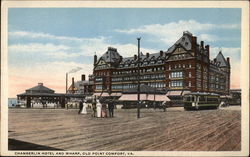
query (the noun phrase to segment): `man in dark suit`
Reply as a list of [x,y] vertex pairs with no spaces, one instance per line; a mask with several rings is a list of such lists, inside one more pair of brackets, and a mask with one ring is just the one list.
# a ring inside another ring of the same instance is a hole
[[83,102],[81,100],[80,103],[78,114],[80,114],[83,108]]
[[114,115],[114,101],[112,100],[111,99],[108,103],[109,117],[113,117]]

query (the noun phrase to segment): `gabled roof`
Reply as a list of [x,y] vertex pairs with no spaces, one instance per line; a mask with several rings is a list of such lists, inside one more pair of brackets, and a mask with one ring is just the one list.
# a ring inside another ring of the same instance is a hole
[[120,55],[117,51],[117,49],[110,47],[108,47],[108,50],[101,56],[99,60],[102,59],[107,63],[115,63],[119,62],[121,56]]
[[183,47],[187,50],[191,50],[192,46],[192,40],[193,36],[190,32],[186,31],[185,32],[184,30],[183,35],[180,39],[176,41],[174,45],[170,47],[167,51],[167,53],[171,53],[175,50],[177,46],[181,45]]
[[26,90],[26,93],[54,93],[54,90],[51,89],[44,86],[43,87],[43,83],[38,83],[38,85]]
[[220,62],[220,67],[229,67],[229,65],[225,58],[224,57],[221,51],[220,51],[216,57],[216,62]]

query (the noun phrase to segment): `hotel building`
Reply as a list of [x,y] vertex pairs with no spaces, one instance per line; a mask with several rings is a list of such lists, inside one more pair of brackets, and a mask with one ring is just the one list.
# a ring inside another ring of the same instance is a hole
[[[197,44],[197,37],[193,35],[189,32],[185,31],[180,39],[166,51],[160,51],[157,53],[145,53],[140,55],[140,80],[141,84],[145,84],[159,90],[166,91],[168,95],[181,95],[187,92],[210,92],[225,95],[229,94],[230,84],[230,61],[229,57],[225,58],[220,50],[215,59],[210,60],[210,50],[209,45],[204,45],[204,40]],[[137,54],[131,57],[124,57],[120,55],[116,48],[109,47],[107,51],[100,57],[94,56],[94,67],[93,71],[94,79],[94,93],[97,95],[105,94],[112,95],[117,95],[128,89],[137,87],[138,75],[137,70],[138,58]]]

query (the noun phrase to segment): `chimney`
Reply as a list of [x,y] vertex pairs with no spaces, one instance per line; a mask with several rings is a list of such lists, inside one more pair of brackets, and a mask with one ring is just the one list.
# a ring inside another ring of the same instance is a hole
[[85,81],[85,75],[83,75],[85,74],[81,75],[81,81]]
[[216,58],[214,58],[214,62],[217,62]]
[[120,56],[120,62],[124,59],[122,58],[124,57]]
[[204,41],[201,41],[200,44],[203,49],[204,47]]
[[149,53],[146,53],[146,57],[149,58]]
[[94,55],[94,64],[96,64],[97,60],[97,55]]
[[227,57],[227,62],[229,66],[230,64],[230,59],[231,58]]
[[209,60],[210,55],[210,51],[209,47],[210,49],[209,45],[206,45],[205,48],[207,51],[207,55]]
[[160,56],[163,56],[163,51],[161,49],[160,54]]
[[197,39],[196,35],[195,37],[194,35],[192,38],[192,48],[195,52],[196,51]]
[[74,77],[72,77],[72,92],[74,95]]
[[43,86],[43,83],[38,83],[39,86]]
[[138,59],[137,58],[137,55],[134,55],[134,60]]

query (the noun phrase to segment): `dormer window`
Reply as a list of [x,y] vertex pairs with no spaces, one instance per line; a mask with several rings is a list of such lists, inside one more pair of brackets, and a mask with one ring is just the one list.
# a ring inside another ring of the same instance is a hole
[[158,60],[157,63],[162,63],[162,60]]

